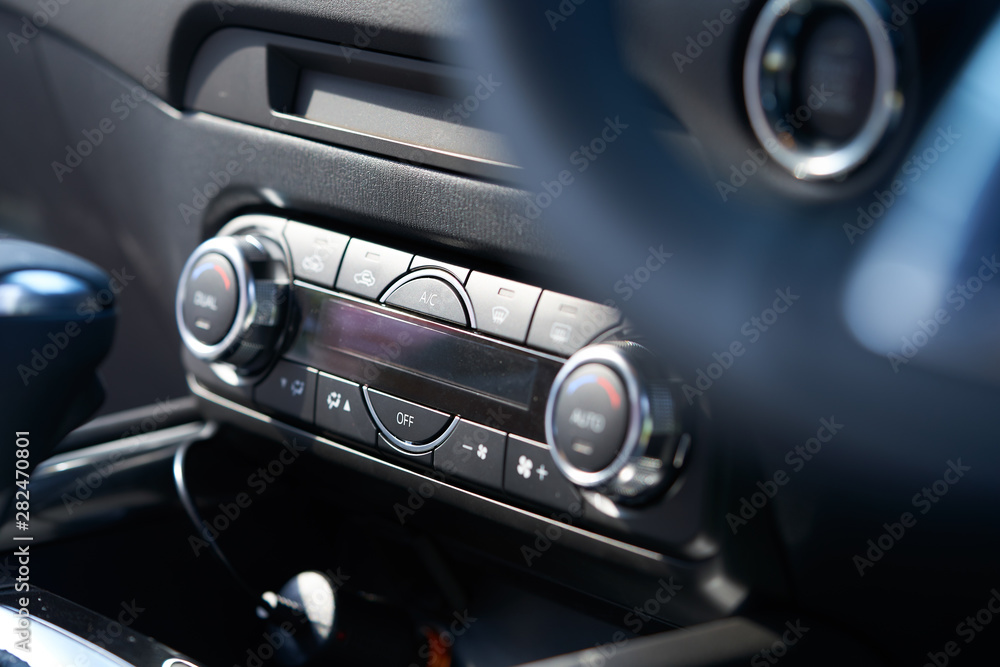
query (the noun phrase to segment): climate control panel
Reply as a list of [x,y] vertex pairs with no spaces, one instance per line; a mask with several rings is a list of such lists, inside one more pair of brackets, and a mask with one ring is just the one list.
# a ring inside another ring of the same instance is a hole
[[207,391],[360,452],[440,476],[481,493],[556,510],[577,509],[588,492],[631,506],[645,502],[667,487],[682,466],[691,437],[673,400],[672,380],[652,353],[626,338],[620,313],[607,306],[274,215],[247,215],[236,218],[193,252],[180,277],[176,309],[190,381]]

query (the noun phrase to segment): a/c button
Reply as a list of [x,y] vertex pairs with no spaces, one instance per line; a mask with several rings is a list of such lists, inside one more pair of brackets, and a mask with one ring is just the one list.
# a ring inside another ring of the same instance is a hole
[[461,301],[455,291],[446,283],[439,279],[431,277],[414,278],[394,290],[386,299],[387,304],[403,308],[463,326],[468,326],[468,319]]
[[418,445],[428,443],[441,434],[451,419],[450,415],[365,387],[365,393],[371,408],[380,425],[387,433],[404,442]]

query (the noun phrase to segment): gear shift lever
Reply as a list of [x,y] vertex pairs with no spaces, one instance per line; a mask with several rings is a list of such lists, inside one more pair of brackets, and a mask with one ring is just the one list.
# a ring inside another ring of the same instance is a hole
[[[31,468],[45,458],[65,435],[92,414],[103,401],[104,391],[95,373],[96,366],[106,356],[112,341],[116,317],[114,298],[107,274],[93,264],[60,250],[27,241],[1,240],[0,245],[0,414],[0,459],[5,470],[13,470],[17,438],[24,437],[30,442],[28,457]],[[0,481],[0,491],[13,485],[15,475],[6,475]]]

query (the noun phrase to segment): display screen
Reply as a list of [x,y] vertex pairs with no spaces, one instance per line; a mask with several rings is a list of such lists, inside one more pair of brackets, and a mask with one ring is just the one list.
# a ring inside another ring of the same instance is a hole
[[530,403],[538,365],[537,359],[498,346],[462,337],[343,301],[328,298],[322,307],[316,341],[321,345],[437,380],[527,407]]

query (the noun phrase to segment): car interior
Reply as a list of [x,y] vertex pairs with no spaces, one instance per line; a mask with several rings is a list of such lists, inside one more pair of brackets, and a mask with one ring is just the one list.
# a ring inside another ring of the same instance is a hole
[[996,665],[1000,639],[1000,494],[1000,279],[1000,2],[915,0],[0,0],[0,471],[0,666],[285,667],[332,665],[427,667],[630,667]]

